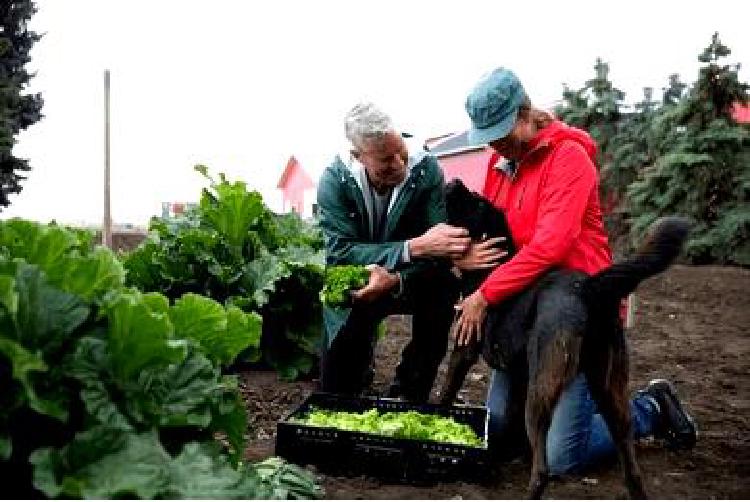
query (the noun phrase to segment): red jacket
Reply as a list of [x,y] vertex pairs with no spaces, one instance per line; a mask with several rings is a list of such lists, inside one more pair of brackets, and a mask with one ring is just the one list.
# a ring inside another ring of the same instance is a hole
[[489,304],[497,304],[523,289],[551,267],[579,270],[592,275],[611,264],[611,253],[603,224],[598,192],[597,170],[595,164],[596,145],[587,133],[556,121],[540,131],[530,144],[531,150],[518,164],[514,177],[501,170],[498,154],[490,159],[483,195],[496,206],[505,212],[513,239],[519,250],[512,259],[496,268],[479,289]]

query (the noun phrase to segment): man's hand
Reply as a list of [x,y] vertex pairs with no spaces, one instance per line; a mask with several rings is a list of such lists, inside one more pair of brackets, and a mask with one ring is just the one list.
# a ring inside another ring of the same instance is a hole
[[487,269],[495,268],[508,253],[506,250],[497,247],[497,244],[504,243],[507,239],[504,237],[495,237],[476,243],[471,243],[468,250],[462,257],[453,260],[454,265],[463,271]]
[[460,313],[454,332],[456,338],[459,346],[467,345],[476,337],[477,340],[481,340],[483,323],[485,317],[488,303],[478,289],[455,307]]
[[409,250],[411,257],[422,257],[426,256],[454,258],[458,258],[464,255],[469,248],[471,241],[468,231],[464,228],[456,227],[443,223],[439,223],[431,228],[421,236],[414,238],[408,241]]
[[363,302],[372,302],[376,300],[393,289],[398,287],[400,283],[400,279],[398,274],[389,272],[385,268],[378,265],[369,265],[366,267],[370,272],[369,281],[365,286],[360,289],[352,291],[351,295],[354,301]]

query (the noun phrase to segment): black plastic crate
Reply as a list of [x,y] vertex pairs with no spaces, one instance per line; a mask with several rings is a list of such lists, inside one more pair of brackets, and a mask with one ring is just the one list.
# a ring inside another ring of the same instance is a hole
[[447,407],[433,404],[416,404],[392,399],[371,397],[354,397],[323,393],[313,393],[295,410],[277,424],[276,454],[294,463],[302,465],[314,465],[324,472],[348,475],[369,475],[388,480],[417,483],[458,480],[482,482],[487,480],[490,473],[489,456],[486,447],[473,447],[441,442],[397,438],[331,428],[310,426],[293,423],[290,419],[308,412],[312,408],[322,408],[336,411],[361,412],[374,408],[383,411],[414,411],[454,418],[457,422],[469,425],[486,444],[487,412],[484,407],[463,405]]

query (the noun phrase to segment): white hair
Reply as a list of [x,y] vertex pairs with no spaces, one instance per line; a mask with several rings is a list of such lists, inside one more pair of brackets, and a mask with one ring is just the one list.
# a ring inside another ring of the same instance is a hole
[[361,148],[364,142],[373,139],[380,139],[387,133],[394,130],[393,122],[389,116],[378,108],[372,102],[364,102],[356,104],[346,115],[344,123],[346,136],[351,143],[356,148]]

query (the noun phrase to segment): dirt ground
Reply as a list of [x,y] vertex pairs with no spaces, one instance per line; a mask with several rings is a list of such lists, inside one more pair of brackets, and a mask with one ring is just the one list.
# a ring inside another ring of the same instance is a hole
[[[750,498],[750,365],[750,271],[736,268],[675,266],[666,273],[644,283],[638,291],[635,327],[630,332],[632,360],[631,387],[637,389],[656,376],[673,380],[699,425],[699,442],[692,451],[676,453],[665,450],[655,441],[640,441],[637,454],[652,498],[683,499]],[[386,484],[368,477],[348,478],[319,475],[328,499],[524,499],[529,470],[528,460],[519,459],[502,466],[499,476],[492,484],[447,483],[426,487]],[[281,383],[271,372],[247,372],[242,375],[243,391],[247,399],[250,424],[250,440],[246,455],[249,460],[261,459],[273,454],[276,421],[299,404],[314,387],[314,382]],[[622,498],[626,496],[618,466],[613,463],[588,474],[553,481],[544,496],[550,498],[574,499],[591,498]],[[388,320],[389,334],[380,342],[376,356],[376,388],[385,390],[392,375],[402,347],[408,338],[408,318],[394,317]],[[483,403],[488,381],[488,368],[481,363],[475,367],[466,382],[463,396],[468,402]],[[435,388],[442,382],[444,366]]]

